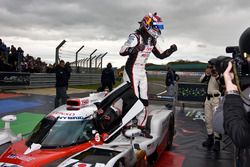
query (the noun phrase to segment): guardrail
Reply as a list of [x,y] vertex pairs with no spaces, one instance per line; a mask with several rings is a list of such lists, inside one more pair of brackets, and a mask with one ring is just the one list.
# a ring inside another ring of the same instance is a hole
[[[54,87],[56,82],[55,75],[55,73],[20,73],[4,72],[0,72],[0,89],[12,89],[31,88]],[[81,85],[96,84],[100,83],[101,74],[97,73],[72,73],[69,81],[69,85]]]

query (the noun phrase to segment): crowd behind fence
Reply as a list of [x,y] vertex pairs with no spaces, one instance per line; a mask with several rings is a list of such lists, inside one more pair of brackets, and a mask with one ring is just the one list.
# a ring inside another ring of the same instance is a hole
[[21,47],[17,47],[13,45],[9,46],[11,47],[7,46],[0,38],[0,71],[15,72],[20,72],[39,73],[43,73],[47,72],[48,73],[53,72],[55,65],[53,66],[52,64],[48,64],[41,60],[40,56],[36,58],[28,54],[25,55],[23,50]]
[[[25,55],[25,53],[21,47],[17,47],[13,45],[9,46],[7,46],[0,38],[0,71],[9,72],[19,72],[40,73],[54,73],[55,71],[56,66],[58,62],[53,63],[55,64],[49,64],[44,61],[39,57],[34,57],[28,54]],[[92,53],[91,54],[85,53],[85,58],[77,60],[78,61],[74,60],[75,56],[72,52],[69,58],[65,57],[65,54],[61,53],[65,50],[61,50],[61,52],[58,51],[58,53],[56,56],[59,58],[56,60],[62,60],[65,58],[72,67],[73,65],[73,72],[78,72],[93,71],[97,69],[102,69],[102,63],[103,57],[108,53],[101,54],[97,56],[98,55],[92,55],[92,54],[96,53],[92,51]],[[94,63],[94,67],[92,70],[92,63]],[[95,51],[98,49],[93,50]]]

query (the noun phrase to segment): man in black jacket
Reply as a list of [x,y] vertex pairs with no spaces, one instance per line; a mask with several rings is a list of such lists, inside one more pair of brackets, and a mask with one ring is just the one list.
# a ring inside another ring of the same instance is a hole
[[[236,148],[235,156],[236,164],[235,162],[236,167],[249,167],[250,163],[250,84],[243,88],[241,85],[242,92],[241,94],[238,88],[232,81],[235,76],[231,71],[233,63],[229,62],[228,66],[224,73],[224,77],[226,86],[226,93],[224,106],[224,127],[226,132],[231,138],[237,149]],[[250,27],[244,31],[240,37],[239,44],[241,55],[247,61],[248,65],[248,74],[250,73]],[[250,81],[250,76],[248,75],[249,79]]]
[[60,101],[61,99],[61,104],[66,104],[67,94],[66,94],[68,82],[68,75],[66,70],[64,66],[65,64],[63,60],[61,60],[59,64],[60,65],[57,65],[55,69],[56,77],[56,91],[55,104],[55,108],[59,107],[60,105]]
[[115,81],[114,72],[112,68],[112,64],[110,63],[108,63],[107,65],[107,69],[106,67],[102,72],[101,81],[102,86],[100,90],[100,91],[104,91],[107,86],[110,92],[111,90],[112,92],[113,86],[115,83]]
[[167,89],[167,95],[170,96],[174,96],[175,94],[175,81],[178,81],[180,79],[178,74],[176,74],[175,70],[174,70],[169,67],[168,66],[165,80],[165,84]]

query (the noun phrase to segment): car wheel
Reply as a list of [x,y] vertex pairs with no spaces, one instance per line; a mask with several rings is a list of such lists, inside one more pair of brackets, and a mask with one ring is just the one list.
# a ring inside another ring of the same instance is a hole
[[168,134],[167,141],[166,150],[170,150],[172,146],[174,134],[175,133],[174,128],[174,124],[175,120],[174,122],[174,116],[172,116],[170,120],[168,130]]
[[125,167],[124,162],[122,159],[119,159],[114,165],[114,167]]

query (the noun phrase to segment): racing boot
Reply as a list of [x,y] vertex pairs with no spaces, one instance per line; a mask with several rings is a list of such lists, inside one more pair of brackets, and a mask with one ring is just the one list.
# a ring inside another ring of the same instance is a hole
[[222,136],[220,135],[215,135],[215,142],[213,146],[213,151],[215,152],[219,152],[220,150],[220,142],[222,138]]
[[211,148],[214,144],[214,137],[212,133],[210,136],[209,134],[207,140],[202,143],[203,148],[204,147]]

